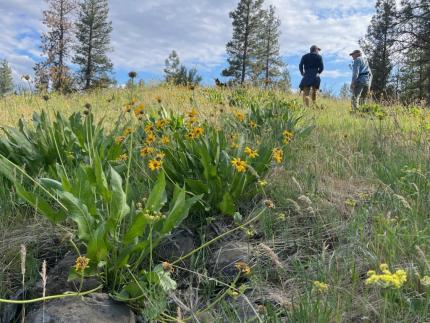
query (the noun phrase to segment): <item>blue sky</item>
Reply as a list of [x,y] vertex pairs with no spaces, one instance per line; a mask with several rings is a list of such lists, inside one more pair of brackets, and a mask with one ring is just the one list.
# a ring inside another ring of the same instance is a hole
[[[147,81],[161,79],[165,59],[171,50],[176,49],[184,65],[197,68],[204,79],[204,84],[213,84],[213,78],[220,76],[220,72],[226,65],[225,44],[231,37],[232,27],[228,13],[236,7],[237,0],[110,0],[111,18],[113,22],[112,44],[113,50],[110,54],[115,68],[115,77],[121,83],[126,81],[128,71],[135,70],[139,73],[139,77]],[[310,45],[317,44],[323,49],[322,53],[325,61],[326,70],[323,74],[323,88],[336,92],[345,83],[350,79],[350,58],[347,54],[357,47],[357,40],[363,36],[373,13],[374,0],[266,0],[264,5],[274,4],[282,22],[280,43],[282,56],[289,67],[293,82],[293,88],[297,88],[300,81],[298,65],[301,56],[309,50]],[[42,11],[46,6],[45,0],[0,0],[0,58],[6,58],[11,64],[16,82],[24,74],[32,74],[32,67],[40,58],[40,33],[45,29],[41,23]]]

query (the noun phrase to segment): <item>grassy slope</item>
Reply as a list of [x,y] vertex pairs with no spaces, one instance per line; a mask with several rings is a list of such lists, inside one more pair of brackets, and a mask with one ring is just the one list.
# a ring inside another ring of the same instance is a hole
[[[326,110],[305,110],[306,117],[313,119],[316,127],[311,135],[292,144],[291,155],[287,157],[286,170],[275,170],[269,179],[269,191],[276,204],[276,215],[261,222],[261,229],[265,234],[265,244],[273,250],[282,262],[282,268],[274,269],[269,263],[259,262],[255,268],[256,274],[252,280],[253,285],[272,283],[286,294],[286,308],[277,308],[277,313],[286,315],[293,321],[301,322],[366,321],[423,321],[429,318],[430,290],[419,283],[418,275],[430,275],[429,261],[430,249],[430,212],[428,207],[430,200],[429,131],[422,127],[430,122],[427,116],[405,113],[393,108],[389,110],[389,114],[383,121],[367,116],[363,117],[348,114],[348,102],[325,101]],[[129,94],[120,91],[82,96],[52,97],[47,103],[36,97],[11,97],[0,101],[1,123],[7,125],[15,124],[19,116],[29,119],[32,111],[45,106],[52,110],[68,111],[79,109],[87,102],[92,103],[96,115],[113,120],[119,105],[123,105]],[[19,268],[19,256],[14,256],[19,248],[18,234],[26,235],[27,227],[43,228],[38,217],[26,215],[17,216],[15,205],[8,205],[9,193],[2,191],[0,197],[2,204],[0,220],[0,244],[2,268]],[[396,290],[365,286],[366,271],[378,268],[380,263],[387,263],[393,271],[400,268],[408,271],[408,281],[402,289]],[[190,91],[158,88],[136,91],[135,96],[148,105],[154,104],[159,95],[166,106],[179,111],[189,108]],[[330,284],[327,293],[317,293],[312,284],[315,279]],[[52,231],[39,230],[41,239],[48,245],[52,239]],[[211,105],[199,91],[196,95],[202,109]],[[19,273],[14,272],[13,278],[19,282]],[[41,252],[34,250],[36,259]],[[279,211],[286,217],[278,216]],[[10,280],[8,275],[3,281]]]

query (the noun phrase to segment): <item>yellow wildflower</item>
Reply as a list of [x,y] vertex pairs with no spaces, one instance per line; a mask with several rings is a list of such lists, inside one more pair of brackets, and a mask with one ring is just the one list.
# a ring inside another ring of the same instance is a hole
[[381,285],[383,287],[392,287],[397,289],[403,286],[403,285],[407,280],[407,274],[404,270],[400,269],[393,273],[389,270],[388,264],[380,264],[379,268],[383,274],[377,274],[375,271],[371,270],[367,273],[368,277],[365,282],[366,285],[370,285],[375,284]]
[[329,285],[323,282],[318,281],[314,281],[313,283],[314,287],[318,290],[316,291],[323,293],[327,291],[329,287]]
[[148,166],[151,171],[155,171],[160,169],[162,165],[162,161],[161,161],[154,159],[155,160],[150,160],[148,164]]
[[147,144],[151,144],[155,141],[156,137],[155,137],[154,133],[150,132],[148,134],[147,132],[146,140],[145,140]]
[[156,126],[159,130],[160,129],[164,128],[168,123],[169,121],[166,119],[159,119],[158,121],[157,119]]
[[195,137],[195,138],[199,138],[202,134],[203,136],[204,130],[202,127],[197,127],[193,129],[193,133]]
[[138,117],[143,114],[144,106],[144,104],[139,104],[134,110],[134,114],[137,118]]
[[257,126],[256,122],[252,121],[250,121],[249,124],[250,128],[255,129]]
[[258,180],[258,185],[262,187],[263,187],[267,186],[268,182],[265,180]]
[[170,140],[168,136],[164,135],[161,137],[161,143],[165,145],[169,144]]
[[236,119],[241,122],[243,122],[245,118],[245,115],[244,114],[240,112],[236,112],[235,115]]
[[425,276],[421,278],[420,281],[421,284],[426,287],[430,287],[430,276]]
[[77,272],[84,271],[88,266],[90,259],[84,256],[79,256],[76,260],[75,265],[75,269]]
[[250,275],[251,273],[251,269],[245,262],[241,261],[240,261],[235,264],[235,268],[240,272],[246,275]]
[[272,200],[267,199],[263,201],[264,205],[268,208],[272,208],[271,209],[275,208],[275,206]]
[[294,134],[291,132],[287,130],[286,129],[283,133],[284,137],[284,143],[288,144],[294,137]]
[[234,142],[229,146],[233,149],[235,149],[239,148],[239,144],[235,142]]
[[152,153],[153,151],[154,153],[154,148],[152,147],[144,147],[140,150],[140,154],[143,158],[144,157],[147,155]]
[[195,119],[193,118],[197,117],[198,113],[196,109],[194,108],[188,113],[188,117],[191,119]]
[[129,113],[131,112],[131,108],[133,107],[129,104],[127,105],[125,105],[124,108],[124,112]]
[[144,128],[145,133],[152,133],[154,129],[153,125],[151,124],[147,124]]
[[131,134],[132,133],[132,129],[130,128],[126,128],[123,133],[123,136],[127,136]]
[[233,158],[233,161],[232,159],[231,163],[235,168],[238,172],[245,172],[247,169],[247,163],[239,158]]
[[274,150],[273,148],[272,155],[273,159],[279,164],[282,163],[283,159],[283,151],[279,148],[275,148]]
[[161,161],[164,159],[165,155],[165,153],[159,152],[161,153],[157,153],[155,157],[156,160]]
[[253,150],[249,147],[246,147],[244,151],[247,156],[248,154],[248,157],[252,159],[257,157],[258,155],[257,150]]
[[117,161],[127,161],[128,159],[128,155],[126,154],[121,154],[117,159]]
[[162,262],[162,267],[164,271],[173,273],[174,271],[173,265],[166,261]]
[[186,136],[187,138],[187,139],[191,140],[195,138],[195,136],[194,132],[188,132]]
[[126,138],[125,136],[119,136],[115,138],[115,142],[118,144],[123,142]]

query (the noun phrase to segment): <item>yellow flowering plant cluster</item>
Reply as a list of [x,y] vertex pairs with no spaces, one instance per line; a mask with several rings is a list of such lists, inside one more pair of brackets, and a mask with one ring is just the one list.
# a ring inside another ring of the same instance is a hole
[[401,288],[407,280],[407,274],[405,270],[400,269],[395,271],[394,273],[390,271],[387,264],[380,264],[379,268],[381,272],[380,274],[373,270],[368,271],[367,275],[368,277],[365,282],[366,285],[376,285],[381,286],[385,288],[391,287],[397,289]]

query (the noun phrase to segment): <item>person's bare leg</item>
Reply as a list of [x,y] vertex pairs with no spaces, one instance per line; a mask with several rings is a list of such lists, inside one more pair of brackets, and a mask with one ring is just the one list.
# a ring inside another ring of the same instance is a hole
[[317,91],[318,91],[317,89],[313,87],[312,90],[312,99],[313,105],[316,105],[317,95]]
[[304,87],[303,92],[303,101],[305,106],[308,107],[309,107],[310,103],[310,97],[309,99],[310,92],[310,88],[308,87]]

